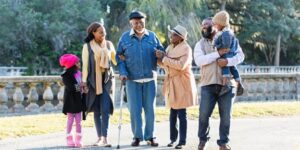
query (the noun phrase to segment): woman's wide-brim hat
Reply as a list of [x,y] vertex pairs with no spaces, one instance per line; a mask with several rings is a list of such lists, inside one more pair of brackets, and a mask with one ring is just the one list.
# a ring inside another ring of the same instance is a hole
[[182,38],[183,40],[187,40],[187,36],[188,32],[187,32],[186,28],[180,25],[178,25],[172,29],[168,28],[169,31],[176,34]]

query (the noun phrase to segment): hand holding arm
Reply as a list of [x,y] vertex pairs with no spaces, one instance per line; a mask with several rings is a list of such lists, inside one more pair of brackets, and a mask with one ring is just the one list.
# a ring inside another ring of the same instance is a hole
[[157,58],[161,60],[162,60],[162,58],[166,55],[164,51],[159,50],[155,50],[156,59]]

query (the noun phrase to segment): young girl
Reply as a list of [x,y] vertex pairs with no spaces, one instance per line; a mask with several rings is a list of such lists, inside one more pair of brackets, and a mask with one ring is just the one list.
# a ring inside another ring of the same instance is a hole
[[[72,54],[65,54],[60,57],[59,61],[61,66],[62,66],[66,69],[65,70],[62,74],[62,79],[65,86],[64,94],[64,98],[63,113],[67,115],[67,130],[66,128],[67,135],[66,140],[67,138],[67,146],[72,147],[80,147],[82,146],[81,137],[82,139],[81,130],[81,119],[83,108],[84,108],[83,103],[81,99],[81,79],[80,64],[79,59],[76,55]],[[76,126],[76,135],[73,139],[73,136],[71,132],[74,120],[75,120]]]

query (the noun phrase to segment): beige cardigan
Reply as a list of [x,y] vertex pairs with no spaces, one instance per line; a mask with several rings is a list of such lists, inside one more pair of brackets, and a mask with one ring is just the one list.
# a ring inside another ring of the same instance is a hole
[[166,56],[162,59],[162,63],[158,63],[165,69],[166,73],[163,86],[163,93],[165,97],[166,102],[166,106],[175,109],[183,109],[196,104],[197,96],[197,91],[194,76],[191,69],[192,65],[192,50],[186,41],[182,42],[175,47],[173,45],[169,45],[166,51]]
[[[106,42],[106,40],[103,41],[105,46],[102,48],[94,41],[96,40],[93,40],[89,42],[91,43],[90,44],[92,51],[93,49],[95,62],[96,82],[96,95],[102,94],[103,90],[102,83],[102,72],[104,72],[106,68],[107,69],[109,65],[109,64],[110,59],[115,66],[116,64],[116,57],[115,59],[116,54],[115,49],[112,43],[109,41]],[[83,45],[82,54],[82,82],[86,82],[87,81],[88,71],[88,58],[89,56],[87,43]],[[108,45],[107,47],[106,43],[110,45],[109,46],[110,50],[108,50]]]

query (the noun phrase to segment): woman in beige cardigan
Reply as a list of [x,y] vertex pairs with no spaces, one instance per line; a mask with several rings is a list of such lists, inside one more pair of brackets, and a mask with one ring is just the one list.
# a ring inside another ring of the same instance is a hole
[[97,22],[92,22],[87,29],[88,36],[85,39],[85,44],[83,45],[82,56],[82,63],[83,61],[82,70],[82,79],[84,90],[86,93],[86,102],[87,108],[85,114],[86,116],[88,112],[94,112],[94,121],[98,137],[97,141],[94,145],[98,146],[111,147],[111,144],[108,144],[107,137],[108,128],[109,124],[109,118],[113,111],[113,98],[114,100],[113,91],[114,89],[113,72],[111,64],[116,64],[115,55],[115,50],[113,45],[111,41],[106,40],[106,31],[103,25]]
[[187,125],[186,112],[186,108],[195,104],[197,94],[196,89],[195,79],[191,69],[192,65],[192,50],[186,41],[187,37],[187,32],[185,28],[179,25],[177,25],[174,29],[170,30],[171,34],[170,41],[171,39],[171,45],[168,46],[165,53],[162,51],[156,51],[156,57],[158,58],[160,66],[164,68],[166,73],[163,86],[163,93],[165,97],[167,107],[170,108],[170,137],[171,143],[167,146],[172,147],[178,136],[178,131],[176,127],[177,116],[179,119],[180,124],[179,129],[179,143],[175,147],[175,149],[181,149],[186,143]]

